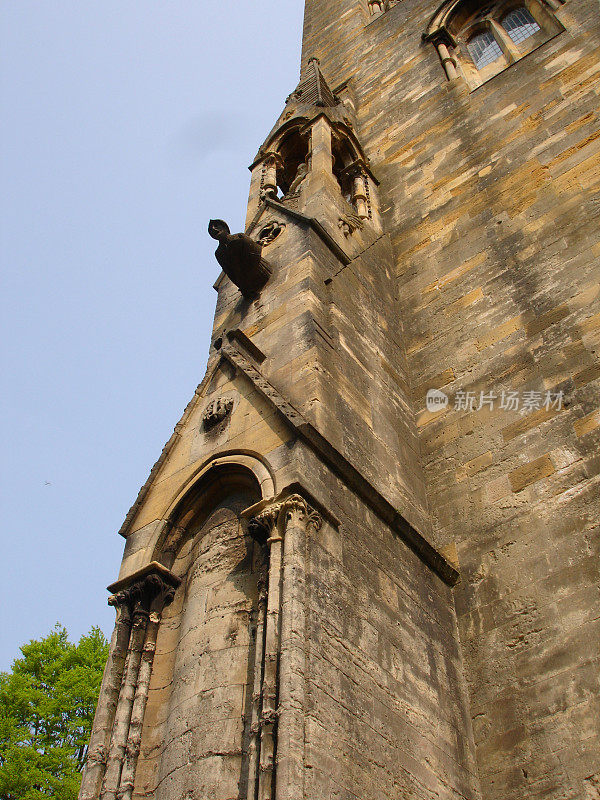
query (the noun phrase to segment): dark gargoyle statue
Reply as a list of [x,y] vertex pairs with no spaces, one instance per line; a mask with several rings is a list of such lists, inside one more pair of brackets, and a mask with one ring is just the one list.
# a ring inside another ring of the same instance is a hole
[[255,299],[272,275],[272,269],[266,260],[261,257],[262,245],[243,233],[232,235],[226,222],[216,219],[209,222],[208,231],[210,236],[218,241],[219,245],[215,253],[216,258],[223,271],[240,290],[245,299]]

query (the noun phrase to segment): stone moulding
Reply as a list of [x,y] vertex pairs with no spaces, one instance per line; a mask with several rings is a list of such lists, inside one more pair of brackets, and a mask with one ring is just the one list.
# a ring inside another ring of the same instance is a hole
[[[235,337],[227,337],[228,341],[220,348],[221,360],[215,363],[195,392],[183,415],[140,491],[137,498],[127,515],[119,533],[125,537],[155,478],[179,437],[179,431],[184,424],[208,381],[223,359],[253,384],[256,389],[294,429],[306,444],[347,483],[366,504],[403,539],[410,548],[449,586],[454,586],[459,578],[459,572],[417,531],[405,519],[381,493],[282,396],[240,350]],[[216,463],[227,452],[214,457]]]
[[[274,198],[267,197],[260,206],[255,217],[248,227],[246,232],[250,235],[256,227],[265,207],[269,207],[286,215],[291,219],[295,221],[311,227],[342,264],[347,265],[352,260],[338,244],[318,220],[296,211],[273,199]],[[218,288],[219,279],[214,283],[214,288]]]

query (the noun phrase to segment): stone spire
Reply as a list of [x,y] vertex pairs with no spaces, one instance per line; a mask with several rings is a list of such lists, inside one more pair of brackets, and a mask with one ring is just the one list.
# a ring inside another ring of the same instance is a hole
[[330,88],[320,69],[319,61],[316,57],[312,57],[309,61],[304,75],[296,88],[288,97],[286,101],[286,107],[293,104],[312,105],[320,107],[330,107],[338,105],[341,101],[334,94]]

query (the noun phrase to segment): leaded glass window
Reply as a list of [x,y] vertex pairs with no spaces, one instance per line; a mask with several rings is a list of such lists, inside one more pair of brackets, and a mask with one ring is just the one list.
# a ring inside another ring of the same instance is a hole
[[468,42],[468,46],[469,52],[477,68],[480,69],[495,61],[503,55],[502,50],[490,31],[484,31],[473,36]]
[[509,12],[502,20],[502,25],[514,43],[519,44],[539,31],[540,27],[528,10],[524,7],[519,7]]

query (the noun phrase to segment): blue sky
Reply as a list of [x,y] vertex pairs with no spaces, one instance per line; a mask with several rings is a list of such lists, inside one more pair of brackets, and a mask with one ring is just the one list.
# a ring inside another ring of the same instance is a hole
[[1,486],[3,575],[0,592],[4,620],[0,632],[0,669],[7,669],[22,643],[45,634],[60,620],[75,639],[97,623],[109,636],[115,613],[106,606],[106,585],[116,578],[124,541],[115,533],[204,373],[215,298],[212,284],[218,272],[206,226],[209,217],[223,217],[236,231],[242,228],[249,184],[248,166],[298,79],[303,3],[299,0],[257,2],[205,0],[104,0],[100,3],[65,0],[0,0],[3,48],[0,57],[2,116],[0,157],[3,192],[1,213],[2,459]]

